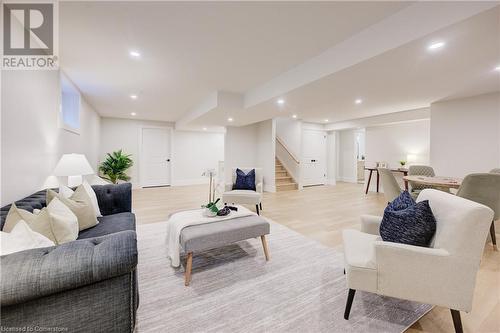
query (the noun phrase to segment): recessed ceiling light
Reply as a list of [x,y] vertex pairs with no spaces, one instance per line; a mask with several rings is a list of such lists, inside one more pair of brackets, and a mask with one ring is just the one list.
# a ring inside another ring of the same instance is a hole
[[129,52],[129,55],[134,58],[140,58],[141,55],[140,52],[136,51],[137,50],[133,50]]
[[134,100],[135,100],[139,97],[137,95],[133,94],[129,96],[131,97],[130,98]]
[[205,127],[203,127],[203,130],[206,131],[208,129]]
[[285,103],[284,99],[278,99],[277,102],[277,104],[282,105]]
[[132,116],[136,116],[136,113],[135,112],[131,112],[130,115]]
[[292,118],[296,119],[297,117],[297,115],[295,114],[291,116],[293,117]]
[[355,104],[360,104],[364,101],[361,99],[356,99],[355,102]]
[[324,119],[324,122],[328,122],[329,120],[328,119]]
[[428,46],[428,50],[434,50],[442,48],[445,44],[445,42],[439,41],[441,42],[436,42],[431,44]]
[[233,122],[233,118],[230,117],[226,120],[229,122]]
[[500,65],[494,68],[495,71],[499,71],[500,73]]

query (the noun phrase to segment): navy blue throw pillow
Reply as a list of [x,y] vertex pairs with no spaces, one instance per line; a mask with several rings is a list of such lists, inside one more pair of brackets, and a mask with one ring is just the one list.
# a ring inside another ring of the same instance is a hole
[[408,191],[404,190],[406,191],[401,192],[401,194],[388,204],[387,208],[391,210],[401,210],[415,205],[416,203]]
[[436,231],[436,221],[431,209],[427,200],[417,203],[405,209],[399,210],[393,210],[388,207],[385,209],[383,218],[380,227],[380,235],[384,241],[399,243],[424,247],[428,247]]
[[255,169],[253,169],[246,174],[241,170],[238,167],[236,170],[236,175],[237,175],[235,184],[233,186],[233,190],[251,190],[255,191],[256,190],[255,183]]

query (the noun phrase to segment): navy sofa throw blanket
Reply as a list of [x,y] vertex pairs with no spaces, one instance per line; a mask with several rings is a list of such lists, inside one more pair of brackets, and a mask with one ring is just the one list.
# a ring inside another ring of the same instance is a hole
[[233,190],[251,190],[255,191],[256,190],[255,183],[255,169],[250,170],[247,174],[238,168],[236,170],[236,181],[234,185],[233,183]]
[[407,191],[405,191],[386,207],[380,227],[380,235],[384,241],[399,243],[417,246],[428,247],[436,231],[436,221],[431,209],[427,200],[415,203]]

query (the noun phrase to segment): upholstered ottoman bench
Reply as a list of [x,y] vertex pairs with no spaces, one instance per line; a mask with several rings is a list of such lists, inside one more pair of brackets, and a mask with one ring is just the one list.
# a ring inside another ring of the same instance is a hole
[[251,215],[222,221],[191,226],[185,228],[181,231],[180,238],[180,246],[187,255],[187,260],[185,272],[185,285],[188,286],[191,279],[193,252],[200,252],[215,248],[224,246],[236,242],[252,238],[260,237],[261,239],[266,261],[269,261],[269,252],[267,246],[265,235],[269,234],[270,230],[270,224],[264,219],[257,215]]

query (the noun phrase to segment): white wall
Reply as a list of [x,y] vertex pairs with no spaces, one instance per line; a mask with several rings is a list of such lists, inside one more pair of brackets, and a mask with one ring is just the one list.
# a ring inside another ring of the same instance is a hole
[[478,172],[486,172],[493,168],[500,167],[500,93],[494,93],[436,103],[431,104],[431,149],[430,156],[431,164],[439,175],[462,177],[469,173]]
[[1,206],[7,204],[31,194],[43,188],[46,180],[51,174],[61,155],[65,153],[84,153],[95,171],[97,167],[100,130],[100,116],[82,99],[82,106],[80,114],[80,135],[59,128],[58,120],[60,97],[60,80],[59,71],[28,70],[26,71],[2,71],[1,94],[2,100],[1,147]]
[[335,131],[330,131],[327,135],[327,181],[329,185],[335,185],[337,180],[337,172],[339,165],[338,161],[339,141],[339,133]]
[[209,179],[201,175],[206,169],[211,168],[217,170],[218,166],[218,162],[224,160],[224,133],[219,133],[184,131],[176,131],[174,133],[172,162],[173,164],[173,185],[187,185],[205,183]]
[[[211,168],[217,169],[217,165],[218,161],[223,159],[224,151],[224,133],[219,133],[172,130],[171,155],[171,182],[173,186],[180,185],[187,185],[204,183],[208,180],[201,176],[204,169]],[[140,186],[139,171],[139,137],[140,129],[145,126],[162,127],[166,127],[173,128],[173,123],[169,122],[149,121],[129,119],[103,118],[101,128],[100,160],[104,160],[106,153],[122,149],[125,153],[132,154],[134,164],[129,172],[133,186],[136,187]]]
[[301,153],[302,122],[292,118],[286,117],[280,117],[276,119],[276,136],[280,138],[285,144],[291,153],[300,159]]
[[269,120],[258,123],[258,138],[257,142],[258,146],[257,161],[258,166],[263,169],[263,177],[264,191],[271,192],[276,192],[275,181],[275,153],[276,149],[275,145],[276,129],[276,125],[274,120]]
[[338,149],[338,162],[337,179],[338,181],[353,182],[357,182],[357,166],[355,137],[356,131],[354,130],[344,130],[338,132],[338,142],[339,140]]
[[239,127],[227,127],[225,136],[224,147],[224,158],[225,178],[225,182],[229,184],[232,180],[232,169],[239,167],[251,167],[258,166],[258,153],[257,149],[258,141],[258,124],[251,124],[251,125]]
[[[418,120],[416,121],[405,122],[381,126],[370,127],[366,128],[366,167],[374,166],[376,162],[387,162],[390,168],[400,168],[399,160],[405,160],[408,154],[415,155],[417,159],[412,164],[429,164],[430,134],[430,120]],[[376,191],[376,173],[373,173],[370,190]],[[402,185],[402,173],[395,173],[396,177]],[[368,171],[365,176],[365,183],[368,179]]]
[[242,127],[228,127],[226,130],[224,147],[225,147],[224,157],[225,165],[225,179],[226,183],[230,183],[232,179],[232,169],[239,167],[258,167],[263,168],[264,178],[264,191],[275,191],[274,161],[275,151],[275,122],[272,120],[262,122]]

